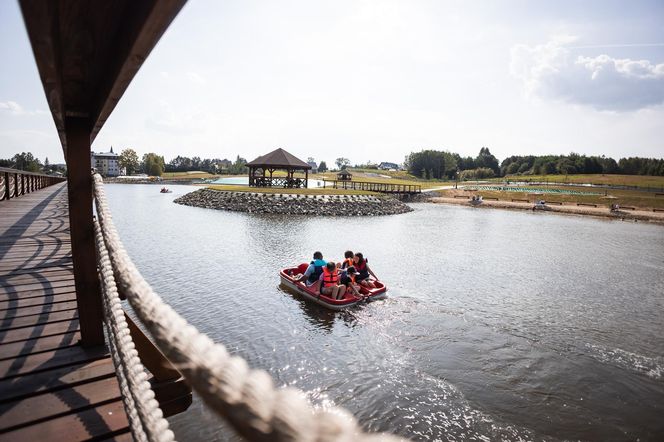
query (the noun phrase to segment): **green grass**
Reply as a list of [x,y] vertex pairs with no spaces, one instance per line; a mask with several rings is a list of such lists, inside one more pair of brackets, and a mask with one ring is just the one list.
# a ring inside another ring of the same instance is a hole
[[[614,203],[625,206],[632,206],[648,210],[653,208],[664,209],[664,196],[656,196],[654,192],[650,192],[631,190],[607,190],[609,196],[617,197],[614,199],[608,199],[601,195],[576,195],[554,194],[535,195],[536,192],[530,193],[502,191],[477,191],[447,190],[439,192],[442,196],[453,197],[453,195],[481,195],[484,197],[497,198],[501,200],[509,201],[512,199],[526,199],[530,201],[537,199],[543,199],[546,201],[569,203],[585,203],[596,204],[600,207],[608,207]],[[558,187],[552,186],[552,188],[560,188],[566,190],[588,191],[589,189],[585,187]],[[603,191],[597,189],[598,193]]]
[[[445,184],[449,184],[449,181],[433,180],[422,180],[416,178],[404,171],[391,172],[372,169],[348,169],[352,175],[352,181],[389,184],[414,185],[421,186],[423,189],[437,187]],[[315,179],[337,180],[337,172],[326,172],[324,173],[315,175]],[[366,174],[390,175],[390,178],[386,178],[377,176],[366,176]]]
[[583,184],[596,184],[613,185],[664,188],[664,176],[658,176],[626,175],[600,174],[577,174],[573,175],[509,175],[505,177],[494,180],[501,181],[507,180],[514,181],[522,181],[553,182]]
[[240,185],[213,185],[206,188],[215,190],[235,192],[247,192],[273,194],[291,194],[314,195],[376,195],[376,193],[367,191],[324,188],[307,188],[301,189],[281,188],[277,187],[267,188],[252,187]]
[[187,172],[164,172],[161,176],[162,179],[176,180],[180,179],[185,180],[195,179],[214,178],[218,178],[220,175],[214,175],[207,172],[197,171],[191,171]]

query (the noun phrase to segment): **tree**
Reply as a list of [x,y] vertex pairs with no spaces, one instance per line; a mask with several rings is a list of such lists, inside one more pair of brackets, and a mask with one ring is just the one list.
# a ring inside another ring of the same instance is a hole
[[139,168],[139,159],[137,153],[132,149],[128,148],[121,151],[119,158],[119,163],[120,167],[125,168],[127,175],[131,175],[136,172]]
[[20,154],[16,154],[12,159],[13,164],[13,168],[20,170],[32,172],[40,172],[42,168],[40,161],[36,158],[33,157],[32,153],[28,152],[29,153],[23,152]]
[[318,171],[321,172],[326,172],[328,169],[325,161],[321,161],[318,167]]
[[347,168],[350,164],[350,160],[346,158],[340,157],[335,160],[335,163],[338,169],[342,170]]
[[495,174],[500,174],[500,170],[499,166],[498,161],[495,156],[491,154],[488,147],[482,147],[478,155],[475,160],[475,164],[476,168],[489,168],[493,170]]
[[165,165],[163,157],[158,155],[154,153],[148,153],[143,156],[142,166],[142,170],[146,173],[151,176],[161,176],[164,170]]

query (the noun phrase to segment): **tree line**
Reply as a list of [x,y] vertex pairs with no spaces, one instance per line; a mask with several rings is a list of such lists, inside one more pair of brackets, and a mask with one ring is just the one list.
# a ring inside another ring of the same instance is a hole
[[16,153],[13,157],[6,159],[0,159],[0,167],[10,168],[23,171],[50,174],[60,173],[65,175],[66,171],[66,168],[60,165],[55,165],[50,163],[47,156],[43,163],[30,152]]
[[406,158],[404,165],[410,174],[425,179],[479,179],[510,175],[581,174],[616,174],[664,176],[664,159],[634,157],[622,158],[617,162],[613,158],[602,156],[589,156],[573,153],[568,155],[518,156],[511,156],[503,160],[500,164],[495,156],[491,154],[489,148],[483,146],[476,157],[462,157],[458,154],[447,151],[425,150],[410,153]]

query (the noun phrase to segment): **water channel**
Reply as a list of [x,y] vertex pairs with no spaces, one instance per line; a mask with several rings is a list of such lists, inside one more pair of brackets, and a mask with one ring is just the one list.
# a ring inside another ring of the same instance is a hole
[[[106,185],[114,220],[129,254],[152,286],[180,313],[203,332],[272,375],[278,385],[298,386],[317,406],[341,405],[353,413],[367,430],[391,432],[418,440],[664,440],[664,227],[579,217],[415,203],[413,213],[373,218],[318,218],[270,216],[201,209],[177,205],[171,201],[194,188],[174,185],[172,194],[160,194],[157,185]],[[347,248],[365,253],[373,269],[389,286],[389,299],[364,305],[344,313],[334,313],[309,304],[279,287],[278,269],[308,260],[314,250],[321,250],[327,259],[339,259]],[[196,397],[190,410],[169,420],[181,440],[238,440]]]

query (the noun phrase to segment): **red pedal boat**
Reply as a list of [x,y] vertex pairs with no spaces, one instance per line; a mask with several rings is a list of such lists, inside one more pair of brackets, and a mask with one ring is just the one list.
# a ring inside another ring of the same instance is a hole
[[373,279],[369,279],[377,287],[371,288],[360,286],[359,290],[362,297],[358,297],[351,293],[345,293],[342,299],[337,300],[320,293],[318,289],[319,284],[315,284],[311,287],[307,287],[303,281],[295,281],[293,275],[303,274],[306,270],[309,264],[303,263],[297,267],[282,269],[280,273],[282,284],[301,295],[306,299],[317,303],[327,308],[338,311],[347,308],[363,301],[382,299],[386,297],[387,287],[381,282]]

